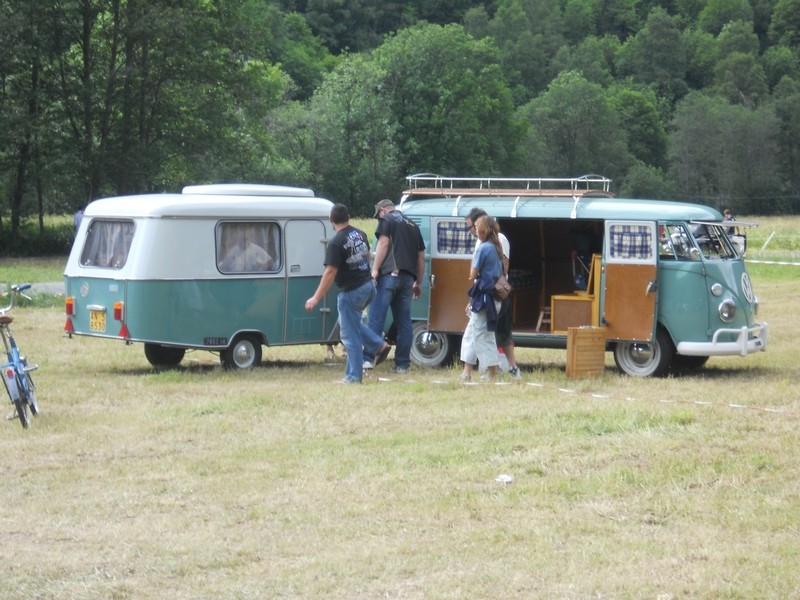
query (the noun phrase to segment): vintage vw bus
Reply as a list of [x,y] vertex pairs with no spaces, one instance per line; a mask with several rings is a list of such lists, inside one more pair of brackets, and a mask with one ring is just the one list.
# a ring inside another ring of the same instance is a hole
[[474,206],[482,208],[496,219],[511,245],[509,279],[512,286],[513,336],[520,347],[566,348],[569,327],[601,326],[620,372],[636,376],[665,375],[672,367],[699,368],[712,356],[747,355],[767,348],[767,325],[756,321],[758,303],[743,259],[728,236],[720,212],[709,207],[688,203],[614,198],[609,192],[611,180],[597,176],[561,179],[458,178],[433,175],[408,176],[409,187],[400,200],[399,209],[420,226],[428,247],[428,276],[421,303],[414,303],[414,340],[411,357],[417,365],[435,365],[450,361],[457,350],[466,322],[465,312],[468,269],[475,241],[466,228],[464,218]]
[[155,366],[174,366],[181,362],[187,349],[218,351],[225,367],[244,368],[259,364],[263,345],[318,344],[338,339],[335,291],[329,293],[314,313],[304,312],[304,301],[314,294],[322,274],[326,242],[334,233],[328,217],[333,204],[307,189],[267,185],[225,184],[185,187],[181,193],[108,198],[95,201],[87,206],[65,269],[67,333],[144,343],[145,358]]

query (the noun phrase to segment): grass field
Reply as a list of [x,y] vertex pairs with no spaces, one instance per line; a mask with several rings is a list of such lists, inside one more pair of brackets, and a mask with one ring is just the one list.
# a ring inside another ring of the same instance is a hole
[[[524,382],[464,386],[455,368],[393,376],[385,366],[361,386],[336,385],[344,369],[342,358],[328,364],[322,346],[264,349],[264,366],[245,373],[222,372],[213,354],[190,353],[180,369],[155,373],[144,359],[141,345],[64,336],[61,306],[19,307],[13,327],[19,343],[40,369],[34,373],[42,414],[24,431],[16,420],[5,421],[0,434],[2,572],[0,598],[50,599],[473,598],[800,598],[800,438],[799,267],[754,264],[749,268],[761,303],[760,317],[770,323],[769,351],[746,358],[714,358],[697,375],[643,380],[617,376],[608,357],[605,376],[588,381],[564,377],[565,351],[519,349]],[[52,274],[39,275],[40,265],[26,279],[48,281]]]

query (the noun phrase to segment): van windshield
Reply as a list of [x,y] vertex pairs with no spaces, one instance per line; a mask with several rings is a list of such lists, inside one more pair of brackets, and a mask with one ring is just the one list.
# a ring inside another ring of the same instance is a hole
[[735,258],[737,254],[732,245],[724,227],[715,225],[703,224],[689,224],[692,230],[692,234],[700,251],[706,259],[714,259]]
[[125,265],[130,248],[134,233],[134,222],[129,220],[115,220],[93,219],[89,227],[80,262],[81,266],[120,269]]
[[692,252],[696,256],[698,251],[708,260],[718,259],[735,258],[737,254],[724,227],[705,223],[675,224],[668,224],[659,225],[659,250],[661,259],[693,260]]

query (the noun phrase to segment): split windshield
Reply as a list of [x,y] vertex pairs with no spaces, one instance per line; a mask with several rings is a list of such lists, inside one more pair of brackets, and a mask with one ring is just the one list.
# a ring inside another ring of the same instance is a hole
[[659,241],[660,255],[661,259],[693,260],[692,251],[701,253],[704,258],[709,260],[734,258],[738,256],[732,244],[725,227],[707,223],[694,223],[684,224],[664,224],[659,226]]

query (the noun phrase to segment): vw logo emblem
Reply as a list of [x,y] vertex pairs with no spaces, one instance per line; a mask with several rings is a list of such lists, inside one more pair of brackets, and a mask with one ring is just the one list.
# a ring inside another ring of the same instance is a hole
[[89,291],[89,286],[88,282],[83,282],[81,285],[80,289],[80,293],[82,297],[86,297],[88,295]]
[[751,281],[749,277],[748,273],[744,272],[741,277],[741,285],[742,291],[746,299],[749,303],[753,303],[755,298],[754,297]]

